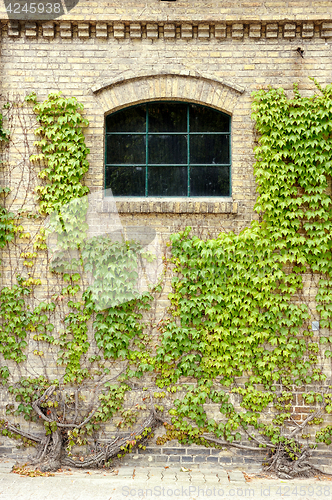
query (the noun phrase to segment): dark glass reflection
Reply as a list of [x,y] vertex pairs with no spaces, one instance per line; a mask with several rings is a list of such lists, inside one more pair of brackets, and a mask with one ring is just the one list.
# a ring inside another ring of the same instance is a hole
[[230,117],[213,109],[191,104],[189,107],[190,117],[190,132],[230,132]]
[[[215,166],[221,164],[230,165],[230,117],[213,109],[193,104],[174,102],[155,102],[134,107],[109,115],[106,119],[106,188],[111,188],[115,196],[188,196],[188,167],[190,172],[190,196],[230,196],[230,166]],[[146,187],[146,172],[148,176],[148,186]],[[148,152],[146,145],[148,139]]]
[[127,109],[107,116],[106,119],[106,132],[146,132],[146,105],[143,105]]
[[183,103],[166,103],[154,103],[148,105],[149,125],[149,132],[187,132],[187,104]]
[[146,135],[127,135],[117,134],[107,136],[107,151],[106,164],[145,164],[146,158],[145,148],[146,140]]
[[156,167],[148,167],[148,192],[149,196],[187,196],[187,167],[179,167],[160,166]]
[[169,135],[165,134],[159,135],[150,135],[148,141],[148,164],[187,164],[187,135]]
[[145,196],[145,177],[146,167],[142,166],[137,167],[106,167],[106,189],[111,188],[114,196]]
[[230,184],[229,171],[229,167],[218,167],[207,166],[203,167],[190,167],[190,196],[230,196],[229,188]]
[[195,135],[190,136],[190,164],[228,164],[230,159],[229,150],[229,136],[216,134],[211,135],[207,134]]

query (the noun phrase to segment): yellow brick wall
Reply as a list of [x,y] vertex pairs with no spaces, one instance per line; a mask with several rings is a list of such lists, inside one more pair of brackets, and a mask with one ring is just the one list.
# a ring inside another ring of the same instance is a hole
[[[161,199],[123,200],[116,202],[123,226],[149,226],[156,230],[163,244],[167,241],[169,234],[190,225],[197,234],[215,236],[219,231],[240,230],[256,217],[253,208],[256,195],[255,179],[253,173],[255,134],[251,113],[252,92],[266,86],[282,86],[290,92],[295,81],[302,92],[310,95],[315,89],[308,77],[315,76],[323,86],[331,81],[332,63],[332,30],[330,1],[232,1],[179,0],[169,3],[156,0],[109,2],[83,0],[62,20],[46,23],[6,22],[3,3],[0,1],[0,16],[2,20],[0,88],[3,102],[8,98],[20,101],[34,90],[40,100],[46,98],[49,92],[63,91],[66,96],[76,96],[84,105],[90,125],[86,132],[86,142],[91,151],[89,157],[90,169],[84,181],[94,191],[102,191],[104,183],[104,119],[106,114],[129,105],[148,100],[189,100],[214,107],[232,115],[232,199],[171,200]],[[33,204],[33,187],[37,184],[36,172],[28,173],[24,166],[34,149],[32,145],[34,120],[32,112],[26,106],[22,115],[29,128],[26,137],[22,136],[22,122],[13,123],[13,141],[2,181],[16,189],[12,208],[18,210],[23,203]],[[9,284],[15,270],[5,253],[5,269],[1,279],[4,285]],[[168,282],[157,308],[158,315],[162,315],[167,303]],[[107,210],[100,209],[101,222],[107,216]],[[304,50],[304,59],[297,53],[298,46]]]
[[[93,23],[88,24],[88,36],[79,36],[79,23],[48,23],[47,29],[39,23],[28,30],[24,23],[3,24],[1,46],[1,89],[3,96],[22,98],[33,90],[41,100],[50,92],[61,90],[68,96],[74,95],[83,103],[90,126],[86,133],[87,143],[91,150],[89,171],[85,181],[93,191],[103,189],[104,133],[104,115],[119,108],[149,99],[191,100],[216,107],[232,115],[232,199],[208,200],[193,204],[185,200],[181,204],[155,200],[117,203],[124,220],[131,216],[139,224],[153,217],[171,229],[199,220],[207,226],[217,226],[221,220],[226,228],[237,230],[245,225],[254,217],[255,183],[253,173],[254,126],[251,117],[251,92],[267,85],[282,86],[290,91],[295,81],[304,93],[312,92],[314,88],[308,77],[315,76],[323,85],[331,80],[331,34],[328,23],[298,23],[226,24],[224,33],[218,24],[209,21],[202,26],[198,23],[191,24],[191,38],[183,38],[183,23],[175,23],[173,37],[165,38],[165,23],[158,23],[157,38],[148,38],[147,23],[140,23],[140,38],[133,38],[129,22],[115,28],[113,23],[104,23],[106,27],[102,37]],[[304,49],[304,59],[295,51],[299,46]],[[115,33],[122,34],[125,38],[116,38]]]

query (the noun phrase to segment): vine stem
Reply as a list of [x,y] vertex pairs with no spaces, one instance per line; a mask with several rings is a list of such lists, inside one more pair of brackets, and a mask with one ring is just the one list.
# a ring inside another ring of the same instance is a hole
[[15,426],[7,422],[6,427],[10,432],[16,433],[20,435],[25,438],[38,443],[42,443],[44,439],[39,437],[23,431],[18,428]]
[[97,411],[98,407],[96,407],[88,417],[84,421],[79,424],[72,423],[64,424],[59,422],[55,420],[50,419],[44,415],[39,406],[39,403],[43,401],[47,395],[49,398],[55,390],[56,386],[50,386],[44,393],[41,397],[32,404],[33,408],[40,417],[45,421],[49,423],[56,423],[57,427],[64,428],[80,428],[87,424],[93,417]]
[[106,445],[106,448],[98,453],[94,456],[88,458],[83,461],[77,461],[67,456],[63,461],[63,465],[68,466],[82,468],[87,468],[95,466],[106,461],[116,455],[122,451],[123,447],[127,446],[128,442],[134,438],[136,442],[136,446],[146,438],[142,435],[145,429],[155,426],[158,420],[162,420],[158,417],[156,418],[153,411],[151,411],[147,418],[140,427],[140,429],[122,438],[118,436],[112,441]]
[[[45,447],[41,448],[40,452],[35,459],[30,463],[35,464],[36,464],[42,461],[44,458],[46,454],[48,445],[49,445],[50,441],[50,436],[47,436],[46,440],[45,441],[44,446]],[[43,444],[42,442],[41,444]]]
[[313,413],[307,417],[303,423],[302,424],[298,424],[298,427],[293,430],[290,435],[290,439],[291,438],[297,435],[300,431],[304,429],[307,424],[315,418],[319,418],[321,415],[323,410],[326,406],[326,403],[324,406],[320,408],[317,412]]

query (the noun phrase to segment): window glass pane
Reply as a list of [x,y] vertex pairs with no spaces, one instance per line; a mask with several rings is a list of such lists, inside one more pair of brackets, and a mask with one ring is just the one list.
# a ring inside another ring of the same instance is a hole
[[121,135],[110,135],[106,137],[107,145],[107,151],[106,164],[145,164],[146,156],[145,149],[146,139],[145,135]]
[[149,196],[187,196],[187,167],[179,167],[159,166],[157,167],[148,167],[148,192]]
[[229,183],[229,167],[219,167],[203,166],[201,167],[190,167],[190,192],[191,196],[230,196]]
[[[190,171],[190,196],[230,196],[230,167],[225,165],[230,165],[230,116],[208,107],[182,102],[170,102],[160,101],[128,108],[106,117],[106,188],[111,188],[115,196],[188,196],[188,167]],[[146,140],[148,140],[148,151],[146,151]],[[148,186],[146,187],[146,174],[148,178]],[[189,130],[188,127],[188,111],[189,113]]]
[[187,135],[168,135],[164,134],[162,135],[150,135],[148,139],[148,164],[187,164]]
[[106,132],[146,132],[146,105],[131,108],[106,116]]
[[161,103],[148,104],[149,126],[149,132],[187,132],[187,104],[183,103]]
[[229,136],[216,134],[212,135],[207,134],[201,135],[190,135],[190,163],[195,164],[228,164],[230,159],[229,150]]
[[189,109],[190,117],[190,132],[228,132],[230,129],[230,117],[227,115],[219,112],[210,108],[207,108],[191,104]]
[[133,167],[106,167],[106,189],[111,188],[114,196],[145,196],[145,175],[146,167],[142,166]]

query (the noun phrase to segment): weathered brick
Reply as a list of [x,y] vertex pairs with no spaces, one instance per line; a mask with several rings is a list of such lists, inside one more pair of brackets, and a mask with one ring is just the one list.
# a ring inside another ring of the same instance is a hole
[[178,447],[180,448],[163,448],[162,453],[164,455],[182,455],[184,450],[183,449],[183,448]]
[[[207,235],[225,230],[238,232],[249,225],[256,216],[253,210],[256,194],[253,166],[253,123],[251,117],[251,92],[269,83],[273,86],[283,85],[288,91],[296,80],[305,93],[311,93],[313,88],[306,71],[299,70],[301,62],[294,44],[290,42],[295,36],[312,39],[305,46],[305,63],[310,60],[310,74],[326,81],[330,78],[331,68],[330,46],[324,40],[332,36],[332,10],[327,8],[318,10],[313,1],[291,2],[284,0],[270,3],[261,11],[258,2],[234,2],[230,5],[202,0],[195,7],[192,0],[182,0],[170,6],[161,2],[148,2],[143,14],[138,16],[137,0],[126,0],[126,7],[121,9],[115,0],[99,0],[98,7],[88,14],[85,10],[89,4],[88,0],[78,4],[65,20],[21,22],[2,20],[1,55],[2,68],[1,83],[2,96],[11,93],[21,98],[34,90],[42,100],[49,92],[61,90],[68,96],[76,96],[85,106],[85,114],[91,125],[86,131],[86,139],[91,152],[89,156],[90,168],[84,182],[93,190],[102,191],[104,184],[104,117],[111,112],[149,100],[192,101],[228,113],[232,118],[232,198],[199,200],[157,198],[153,199],[123,199],[116,202],[121,222],[124,226],[146,226],[156,228],[162,247],[172,233],[191,224],[194,234]],[[248,453],[239,456],[222,456],[221,450],[175,447],[155,448],[153,444],[144,451],[140,450],[136,455],[138,461],[148,460],[147,455],[159,463],[163,461],[189,463],[204,461],[225,464],[255,464],[256,455]],[[13,170],[10,178],[5,166],[0,166],[6,181],[19,186],[13,209],[19,208],[26,195],[26,183],[18,184],[18,173]],[[14,131],[16,150],[10,152],[11,167],[22,162],[24,143],[18,126]],[[303,406],[302,387],[298,394],[294,418],[299,423],[307,417],[308,407]],[[169,304],[167,296],[170,291],[170,283],[158,303],[157,310],[161,318]],[[10,263],[5,255],[2,283],[9,283],[11,275]],[[316,458],[324,464],[331,463],[331,456],[324,455],[322,446]],[[99,211],[98,223],[116,210],[109,207]],[[10,447],[5,440],[0,453],[10,453]],[[47,359],[48,368],[56,369],[55,359]],[[33,208],[32,193],[27,201]],[[31,145],[35,139],[31,132]]]

